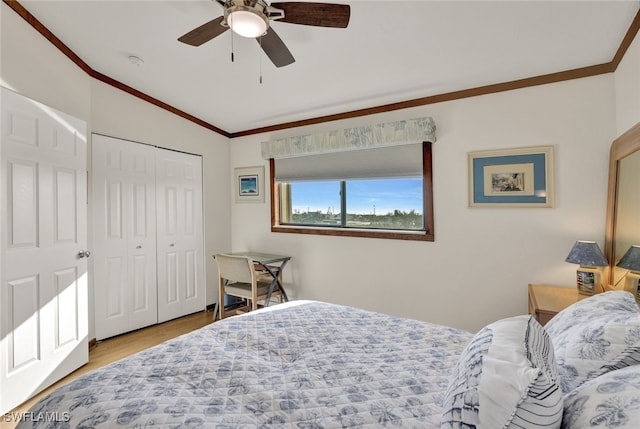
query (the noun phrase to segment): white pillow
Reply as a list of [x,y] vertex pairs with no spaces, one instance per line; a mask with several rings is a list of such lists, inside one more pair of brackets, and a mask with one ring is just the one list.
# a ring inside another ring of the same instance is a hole
[[454,370],[443,405],[441,428],[473,428],[484,429],[507,428],[559,428],[562,416],[562,392],[557,382],[557,378],[553,347],[548,335],[542,326],[530,316],[518,316],[498,321],[485,327],[477,333],[463,352]]
[[640,425],[640,366],[636,365],[609,372],[584,383],[578,388],[569,393],[564,400],[563,429],[579,429],[593,427],[624,429],[638,429]]
[[640,361],[640,311],[632,294],[624,291],[610,291],[581,300],[560,312],[548,322],[545,327],[553,343],[557,362],[560,384],[565,394],[576,388],[586,381],[613,370],[636,364]]

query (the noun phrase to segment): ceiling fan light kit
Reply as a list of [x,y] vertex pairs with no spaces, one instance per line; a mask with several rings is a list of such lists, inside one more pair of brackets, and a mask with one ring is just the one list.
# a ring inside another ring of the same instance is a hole
[[258,1],[253,4],[247,5],[242,4],[237,5],[232,1],[230,1],[231,6],[225,7],[225,21],[222,22],[222,25],[227,24],[233,32],[241,36],[249,38],[255,38],[263,35],[266,31],[269,25],[269,19],[265,13],[267,6],[264,2]]
[[350,18],[350,5],[340,4],[305,2],[280,2],[269,5],[263,0],[216,0],[224,9],[224,15],[203,24],[180,37],[177,41],[194,46],[199,46],[213,39],[231,28],[233,32],[243,37],[256,38],[262,49],[276,67],[283,67],[296,61],[287,47],[270,25],[270,21],[279,21],[293,24],[322,27],[341,28],[346,28]]

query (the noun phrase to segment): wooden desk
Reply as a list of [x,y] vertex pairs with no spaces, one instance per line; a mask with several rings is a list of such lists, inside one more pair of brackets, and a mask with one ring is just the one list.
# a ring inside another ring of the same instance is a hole
[[528,289],[529,314],[533,315],[540,324],[544,325],[554,316],[559,312],[574,303],[589,296],[580,294],[576,287],[563,287],[547,285],[533,284],[529,284]]

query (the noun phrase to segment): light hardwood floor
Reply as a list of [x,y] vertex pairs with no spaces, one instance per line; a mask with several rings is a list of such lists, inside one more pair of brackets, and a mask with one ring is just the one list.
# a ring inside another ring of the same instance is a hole
[[[161,343],[167,340],[192,331],[213,322],[213,312],[207,311],[197,313],[112,338],[100,342],[89,352],[89,362],[85,365],[48,388],[12,411],[14,413],[25,412],[40,398],[56,388],[88,372],[145,349]],[[14,428],[17,423],[8,421],[0,415],[0,429]]]

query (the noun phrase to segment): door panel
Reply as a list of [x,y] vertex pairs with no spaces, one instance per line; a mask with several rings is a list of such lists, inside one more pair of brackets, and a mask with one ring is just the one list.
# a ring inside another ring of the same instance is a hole
[[78,293],[77,271],[75,267],[70,268],[58,271],[54,273],[55,296],[56,308],[55,327],[56,337],[55,348],[58,349],[71,342],[77,341],[79,327],[76,315],[78,307],[78,303],[77,299]]
[[150,303],[147,294],[146,282],[147,264],[147,258],[143,255],[134,255],[132,259],[133,263],[133,277],[134,281],[132,285],[134,290],[133,299],[133,312],[150,311]]
[[76,217],[75,208],[77,204],[76,188],[77,188],[75,171],[69,169],[57,168],[55,171],[55,195],[54,199],[55,205],[54,211],[55,221],[55,239],[57,243],[68,242],[75,243],[76,237]]
[[146,184],[136,184],[133,188],[134,195],[133,196],[133,236],[136,238],[147,238],[151,232],[147,224],[149,217],[154,214],[148,213],[147,206],[147,194],[150,192]]
[[2,123],[0,139],[2,170],[0,190],[0,264],[0,414],[8,411],[88,361],[87,258],[78,258],[78,251],[86,249],[86,127],[84,122],[2,88]]
[[[7,131],[7,138],[16,143],[22,143],[34,146],[36,146],[38,142],[37,137],[37,123],[38,117],[31,112],[18,110],[8,106],[6,110],[7,123],[6,127]],[[3,96],[5,94],[3,90]]]
[[165,261],[165,269],[158,273],[158,314],[160,322],[205,309],[205,297],[203,247],[202,190],[202,174],[201,157],[193,155],[158,149],[157,156],[156,183],[157,188],[158,250],[158,260]]
[[164,301],[166,305],[179,304],[179,279],[178,258],[178,254],[174,252],[166,253],[166,276],[164,279],[166,283],[166,296]]
[[[54,128],[48,128],[47,132],[43,133],[43,143],[49,146],[58,152],[73,156],[77,155],[77,145],[73,133],[66,129]],[[50,136],[51,137],[50,141],[46,138]]]
[[[107,298],[100,303],[96,301],[96,308],[98,304],[102,307],[106,301],[106,319],[112,320],[120,318],[126,318],[126,311],[124,305],[124,301],[123,290],[125,290],[125,282],[126,274],[125,269],[126,263],[123,257],[106,257],[106,280],[105,284],[109,286],[100,294]],[[101,255],[96,255],[94,253],[94,258]]]
[[8,282],[9,290],[9,309],[10,324],[9,328],[12,333],[9,354],[9,374],[31,362],[36,362],[40,357],[39,347],[40,327],[38,318],[39,308],[39,286],[38,277],[34,275]]
[[164,188],[166,196],[164,206],[165,220],[164,236],[169,239],[173,238],[175,239],[178,232],[178,227],[177,223],[178,219],[177,196],[177,189],[173,186],[168,186],[166,184]]
[[197,288],[198,284],[197,273],[197,252],[193,250],[186,250],[185,253],[185,298],[188,300],[197,298],[198,294],[198,290]]
[[156,237],[155,207],[156,203],[155,174],[155,147],[100,135],[92,134],[93,181],[94,258],[95,280],[96,338],[102,339],[157,323]]
[[185,188],[184,192],[185,198],[185,203],[184,208],[185,212],[184,227],[184,235],[193,237],[195,230],[195,216],[194,212],[195,206],[195,196],[194,198],[195,190],[193,189]]
[[12,248],[22,247],[23,248],[35,248],[37,245],[38,223],[37,178],[37,164],[24,160],[7,160],[9,175],[8,173],[9,189],[7,197],[8,203],[8,246]]
[[[107,237],[114,239],[123,239],[123,225],[122,200],[122,182],[118,181],[114,182],[108,180],[107,185],[106,209],[107,217],[106,221],[107,231]],[[94,177],[94,181],[98,179]]]

